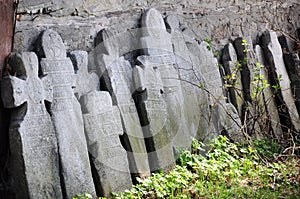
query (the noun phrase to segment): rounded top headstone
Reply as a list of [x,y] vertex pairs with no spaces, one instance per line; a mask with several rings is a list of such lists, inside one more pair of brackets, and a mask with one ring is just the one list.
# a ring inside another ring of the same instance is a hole
[[147,35],[157,37],[159,36],[161,32],[166,32],[166,27],[162,16],[160,12],[153,8],[149,8],[143,15],[142,20],[142,24],[143,30]]
[[50,29],[46,29],[42,34],[41,43],[41,47],[43,51],[44,56],[47,58],[66,58],[66,51],[65,46],[60,35],[55,31]]
[[95,42],[97,46],[99,45],[106,54],[111,55],[119,56],[119,48],[118,41],[116,37],[110,30],[106,29],[102,29],[97,35],[96,37],[96,41]]
[[70,58],[73,64],[76,71],[78,70],[81,71],[88,71],[88,67],[87,69],[88,63],[88,53],[85,51],[79,50],[75,50],[77,51],[72,51],[70,54]]
[[23,52],[19,53],[15,53],[11,58],[10,63],[11,66],[14,66],[13,71],[13,73],[15,73],[17,77],[21,78],[24,77],[38,77],[38,59],[35,53],[31,52]]
[[168,28],[169,30],[170,28],[172,32],[173,31],[179,29],[180,25],[180,22],[177,16],[175,15],[170,15],[166,17],[165,21]]

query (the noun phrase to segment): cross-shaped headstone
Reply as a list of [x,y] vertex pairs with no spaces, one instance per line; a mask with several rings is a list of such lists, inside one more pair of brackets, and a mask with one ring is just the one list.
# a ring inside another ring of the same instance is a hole
[[131,172],[139,176],[146,176],[150,175],[147,152],[144,140],[144,136],[135,105],[132,95],[133,91],[132,74],[132,68],[129,62],[124,59],[124,57],[120,57],[118,52],[119,50],[118,42],[114,35],[108,30],[103,30],[99,33],[102,41],[96,48],[102,47],[102,54],[98,54],[97,57],[98,65],[96,66],[99,75],[104,74],[106,75],[103,82],[106,86],[112,97],[113,103],[119,107],[123,123],[123,127],[127,137],[124,136],[126,148],[130,161],[130,168]]
[[58,142],[60,159],[62,168],[62,180],[64,184],[65,192],[67,198],[72,198],[78,193],[90,193],[94,196],[96,196],[90,166],[87,146],[84,133],[84,128],[82,115],[80,105],[73,92],[73,88],[75,85],[75,75],[72,63],[70,59],[66,57],[66,51],[62,40],[58,33],[50,29],[48,29],[42,33],[38,49],[43,57],[40,63],[43,74],[47,75],[47,79],[53,84],[53,103],[51,104],[50,111],[52,115],[52,119],[56,130]]
[[44,101],[52,102],[52,90],[51,83],[44,78],[40,79],[38,76],[38,60],[36,55],[31,52],[24,52],[13,55],[10,62],[13,72],[17,76],[8,76],[4,78],[1,84],[2,88],[2,97],[5,108],[15,108],[12,112],[9,135],[10,139],[10,150],[11,154],[10,169],[12,176],[13,187],[15,190],[16,198],[62,198],[62,193],[60,185],[59,172],[59,162],[57,153],[57,142],[55,133],[51,119],[46,109]]

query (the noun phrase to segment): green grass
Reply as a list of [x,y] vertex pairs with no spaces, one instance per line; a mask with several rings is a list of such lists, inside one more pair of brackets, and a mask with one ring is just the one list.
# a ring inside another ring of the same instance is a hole
[[183,150],[176,162],[176,167],[168,173],[154,173],[151,177],[143,179],[137,179],[140,183],[122,193],[113,193],[112,198],[122,199],[149,198],[210,198],[222,199],[233,198],[255,198],[260,199],[264,198],[269,199],[273,198],[288,199],[300,198],[300,169],[299,160],[296,156],[292,156],[281,161],[273,161],[268,157],[268,161],[263,161],[261,157],[265,155],[271,156],[272,152],[280,152],[280,146],[266,141],[256,141],[252,143],[255,148],[248,145],[241,146],[231,143],[225,136],[219,136],[209,147],[209,151],[203,155],[199,153],[204,150],[202,144],[195,140],[193,142],[192,151]]
[[[202,144],[194,139],[192,152],[188,151],[183,151],[177,161],[176,167],[169,174],[161,173],[157,173],[146,179],[139,179],[140,184],[133,186],[132,189],[120,194],[113,194],[114,198],[187,198],[260,198],[300,198],[300,167],[298,159],[294,157],[285,160],[285,162],[263,162],[257,150],[249,146],[237,146],[236,144],[230,143],[226,137],[220,136],[211,144],[209,152],[204,156],[198,153],[202,150]],[[268,142],[257,142],[255,144],[261,153],[269,154],[268,150],[272,150],[267,146]]]

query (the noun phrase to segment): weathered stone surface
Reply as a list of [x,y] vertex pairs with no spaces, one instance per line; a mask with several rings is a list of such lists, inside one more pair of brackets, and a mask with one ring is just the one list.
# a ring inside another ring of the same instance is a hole
[[173,52],[172,41],[171,35],[166,31],[166,27],[163,20],[162,16],[155,8],[151,8],[145,12],[142,17],[142,28],[141,47],[144,55],[148,56],[146,59],[155,66],[160,73],[162,80],[165,99],[167,106],[167,110],[170,123],[172,139],[174,149],[179,147],[184,148],[190,147],[191,141],[184,112],[184,100],[178,72],[175,68],[176,64],[175,56]]
[[42,33],[40,42],[38,45],[39,53],[41,57],[41,62],[40,62],[43,75],[47,75],[47,79],[53,84],[53,102],[50,107],[50,110],[57,135],[59,150],[61,169],[61,177],[64,187],[64,192],[67,198],[72,198],[78,193],[83,193],[88,192],[95,196],[95,191],[89,162],[88,151],[84,133],[84,128],[80,105],[76,99],[72,89],[75,85],[75,76],[73,66],[71,60],[66,57],[66,50],[61,38],[55,31],[48,29]]
[[[275,98],[274,100],[274,95],[270,87],[269,88],[265,88],[262,94],[263,96],[264,105],[260,107],[262,108],[265,107],[263,111],[262,112],[261,117],[264,123],[263,125],[265,129],[265,132],[273,132],[273,135],[277,137],[281,137],[282,135],[282,130],[280,122],[280,120],[277,108]],[[264,56],[262,48],[258,45],[255,46],[255,51],[257,62],[258,62],[264,66],[265,65]],[[269,78],[267,69],[265,66],[260,72],[265,78],[269,83]]]
[[122,147],[119,136],[123,134],[122,121],[121,122],[120,112],[117,106],[113,106],[109,93],[104,91],[94,91],[84,95],[80,99],[84,120],[86,137],[92,161],[97,172],[94,176],[95,181],[97,186],[96,187],[99,193],[107,197],[110,196],[110,192],[119,192],[127,190],[125,189],[130,189],[132,184],[126,150]]
[[135,97],[135,101],[137,109],[139,114],[140,120],[142,126],[149,158],[149,163],[151,171],[156,171],[160,169],[168,170],[173,166],[175,162],[172,145],[172,138],[166,103],[164,93],[164,89],[163,84],[159,70],[157,69],[157,65],[152,63],[150,56],[139,56],[138,60],[141,64],[141,66],[135,66],[133,69],[133,79],[136,90]]
[[99,91],[99,77],[94,73],[88,73],[87,64],[88,56],[86,51],[72,51],[70,56],[75,68],[77,78],[75,92],[80,102],[83,115],[85,130],[85,134],[87,141],[90,156],[93,166],[96,170],[93,174],[97,192],[100,195],[108,197],[111,192],[119,192],[130,188],[132,184],[126,152],[121,144],[119,136],[123,134],[122,124],[119,109],[115,106],[113,106],[111,98],[108,92],[104,91]]
[[[281,87],[280,92],[276,92],[276,98],[275,98],[279,113],[280,114],[281,122],[284,126],[290,129],[294,129],[299,132],[300,128],[299,116],[295,104],[295,100],[292,91],[291,92],[290,80],[284,64],[282,51],[281,47],[277,38],[276,32],[265,32],[262,36],[262,44],[265,56],[266,66],[269,72],[270,81],[272,85],[276,86],[276,85]],[[284,129],[284,133],[285,131],[288,129]]]
[[242,107],[244,102],[243,98],[242,94],[243,95],[242,91],[243,91],[241,79],[241,74],[239,68],[240,68],[238,63],[237,56],[237,55],[233,46],[230,42],[229,44],[225,45],[225,46],[222,52],[222,59],[223,65],[225,72],[227,81],[226,83],[234,86],[228,88],[229,94],[229,101],[235,106],[238,111],[239,115],[242,116]]
[[132,68],[129,62],[125,60],[123,56],[119,57],[119,45],[115,36],[109,30],[102,30],[100,33],[100,41],[95,50],[97,51],[96,55],[97,64],[96,66],[98,75],[102,77],[104,86],[110,93],[112,97],[113,103],[119,107],[121,114],[125,135],[124,139],[126,144],[126,148],[130,162],[130,171],[140,176],[146,176],[150,175],[150,171],[145,143],[142,128],[140,124],[138,115],[132,95],[134,91],[132,79]]
[[232,139],[238,141],[240,140],[242,136],[240,133],[241,121],[237,111],[234,106],[230,103],[226,103],[223,91],[223,85],[221,77],[217,60],[214,56],[211,50],[209,50],[207,43],[203,41],[199,45],[196,43],[190,43],[188,46],[190,50],[194,55],[198,57],[199,69],[205,78],[205,88],[209,95],[211,110],[211,119],[214,126],[214,131],[208,135],[206,139],[209,140],[217,135],[222,132],[226,132],[227,135]]
[[283,55],[284,61],[286,68],[288,74],[291,82],[291,91],[295,99],[295,104],[299,115],[300,113],[300,61],[297,52],[294,52],[289,48],[288,43],[285,36],[280,36],[279,39],[279,41],[281,45],[283,51]]
[[59,172],[59,163],[56,137],[53,125],[50,116],[46,110],[44,101],[52,102],[52,87],[50,82],[46,78],[38,79],[38,61],[37,57],[34,53],[24,52],[25,53],[14,54],[10,63],[12,70],[17,76],[6,76],[1,83],[2,89],[2,95],[3,103],[6,108],[15,108],[12,112],[9,134],[11,159],[10,164],[10,172],[13,177],[12,181],[12,185],[16,194],[16,198],[62,198],[62,193],[60,185]]
[[100,85],[99,78],[96,73],[93,72],[89,73],[88,70],[88,53],[85,51],[76,50],[78,51],[72,51],[70,54],[70,58],[73,64],[76,76],[76,86],[74,90],[76,96],[78,100],[83,95],[96,90],[100,90]]
[[199,88],[201,84],[205,85],[204,79],[198,68],[197,64],[197,60],[189,50],[185,42],[184,36],[180,28],[180,23],[176,15],[171,15],[166,18],[166,25],[172,36],[172,40],[173,50],[175,56],[176,64],[176,68],[178,72],[184,98],[184,118],[186,119],[188,131],[190,136],[201,140],[205,137],[208,132],[208,124],[207,120],[208,108],[207,94],[203,90]]

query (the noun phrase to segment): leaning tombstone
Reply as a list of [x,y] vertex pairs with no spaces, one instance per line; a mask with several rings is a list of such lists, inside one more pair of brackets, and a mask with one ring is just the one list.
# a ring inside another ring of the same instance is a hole
[[80,105],[73,92],[73,88],[75,85],[75,78],[73,66],[71,60],[66,57],[66,50],[61,38],[56,31],[48,29],[42,33],[37,49],[40,55],[41,59],[40,63],[43,75],[46,75],[48,80],[53,84],[53,102],[50,107],[53,122],[56,130],[58,142],[61,167],[61,179],[65,189],[66,198],[72,198],[78,193],[89,193],[95,196],[95,191],[88,154],[88,150],[84,133],[84,128],[82,115]]
[[271,82],[271,86],[274,88],[278,88],[275,94],[275,99],[277,104],[279,115],[280,113],[281,123],[283,124],[284,132],[288,131],[295,129],[298,133],[300,129],[299,115],[296,108],[294,95],[293,95],[290,83],[290,79],[284,63],[282,50],[276,34],[276,32],[270,31],[266,31],[262,36],[262,46],[263,50],[266,60],[266,65]]
[[115,106],[113,106],[109,93],[104,91],[94,91],[79,98],[81,103],[85,127],[86,136],[90,154],[91,154],[91,159],[96,170],[94,176],[97,187],[97,191],[102,195],[109,198],[111,192],[121,192],[131,188],[132,184],[131,179],[126,151],[121,144],[119,136],[123,134],[122,124],[119,109]]
[[142,129],[132,95],[133,94],[132,69],[130,62],[124,59],[124,57],[119,55],[119,49],[118,42],[115,36],[108,30],[103,29],[99,32],[100,40],[96,50],[100,53],[97,56],[97,66],[96,66],[99,76],[102,75],[104,87],[108,88],[108,90],[112,97],[113,103],[119,107],[121,113],[121,117],[123,121],[123,126],[125,133],[125,137],[123,137],[130,163],[130,170],[132,174],[142,177],[148,176],[150,175],[150,171],[147,152]]
[[164,94],[164,89],[160,73],[156,65],[149,61],[148,59],[152,59],[148,56],[139,56],[138,59],[141,65],[133,67],[133,79],[136,90],[135,95],[135,101],[139,115],[145,138],[145,142],[146,144],[149,157],[149,163],[151,171],[157,171],[161,169],[166,171],[171,169],[174,165],[175,161],[173,152],[172,141],[172,136],[170,132],[170,123],[168,117],[167,107]]
[[173,52],[175,56],[176,64],[176,69],[177,69],[184,99],[184,117],[186,118],[189,135],[197,139],[203,139],[206,135],[208,131],[208,125],[209,127],[207,116],[208,118],[208,101],[206,92],[201,89],[200,86],[205,84],[204,79],[202,75],[197,67],[197,63],[195,57],[191,54],[186,45],[183,33],[182,32],[179,27],[180,23],[176,15],[169,15],[165,20],[167,26],[172,36],[172,40]]
[[62,193],[59,175],[59,164],[57,142],[53,124],[45,106],[45,101],[52,102],[52,85],[46,78],[38,78],[38,60],[36,55],[31,52],[25,52],[14,54],[11,59],[10,64],[12,68],[12,72],[16,76],[8,76],[4,77],[1,84],[2,88],[2,95],[3,103],[6,108],[12,108],[10,129],[9,130],[11,161],[10,169],[12,177],[12,185],[16,194],[16,198],[63,198]]
[[164,89],[164,93],[167,106],[167,110],[170,123],[171,127],[171,132],[173,145],[174,149],[181,148],[189,148],[191,143],[191,136],[188,134],[190,133],[187,126],[187,122],[184,113],[184,99],[178,73],[176,69],[176,63],[175,56],[173,52],[172,39],[171,34],[167,33],[166,27],[161,14],[154,8],[151,8],[145,12],[142,17],[142,36],[140,39],[142,51],[142,55],[147,55],[150,59],[147,60],[151,61],[160,73]]
[[94,170],[93,175],[95,182],[98,195],[109,197],[111,192],[120,192],[126,189],[130,189],[132,184],[126,150],[122,147],[119,136],[123,134],[122,124],[119,109],[115,106],[113,106],[111,98],[108,92],[98,90],[99,80],[98,76],[94,73],[89,73],[87,68],[88,56],[86,51],[74,51],[69,54],[77,73],[75,94],[77,94],[82,109],[86,137],[91,160]]

